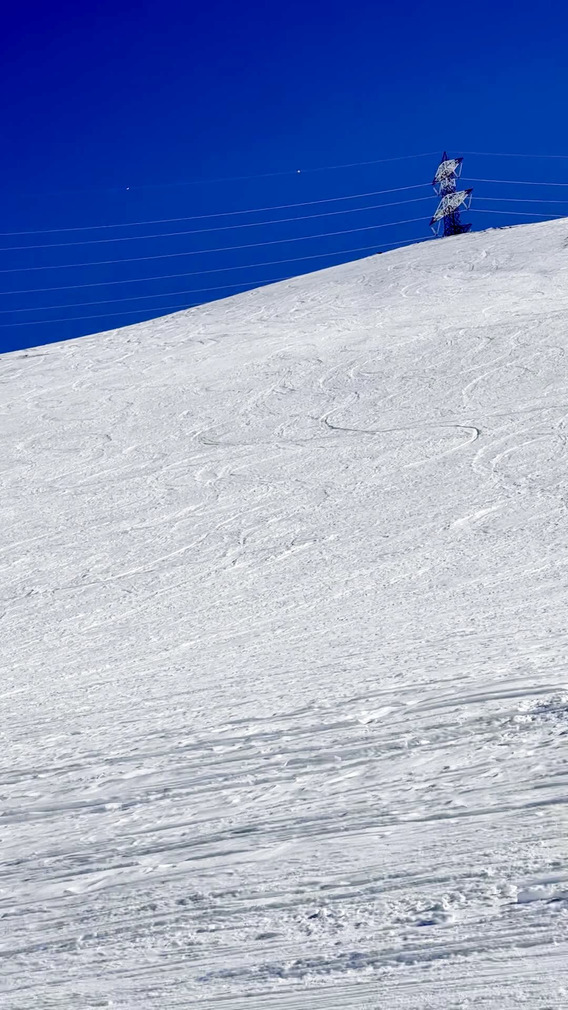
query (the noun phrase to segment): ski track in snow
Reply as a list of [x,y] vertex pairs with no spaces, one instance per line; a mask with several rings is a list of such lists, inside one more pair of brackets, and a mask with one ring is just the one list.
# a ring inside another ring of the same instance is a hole
[[119,331],[3,356],[1,529],[0,992],[5,1010],[35,1007],[237,1010],[479,1008],[553,1010],[568,998],[568,570],[566,425],[568,417],[568,220],[459,237],[374,257]]

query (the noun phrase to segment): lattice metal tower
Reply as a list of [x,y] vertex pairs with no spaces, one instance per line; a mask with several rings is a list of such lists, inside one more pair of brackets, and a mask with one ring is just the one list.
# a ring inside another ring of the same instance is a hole
[[455,158],[449,159],[444,151],[432,184],[437,195],[441,197],[438,207],[430,222],[430,226],[437,236],[441,233],[445,236],[461,234],[470,231],[471,225],[462,223],[460,216],[460,208],[469,209],[472,196],[472,189],[457,191],[457,181],[461,174],[463,158]]

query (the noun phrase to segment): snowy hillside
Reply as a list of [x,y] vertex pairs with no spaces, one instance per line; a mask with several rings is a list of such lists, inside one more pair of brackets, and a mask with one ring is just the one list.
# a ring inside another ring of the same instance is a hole
[[558,1009],[568,1001],[568,367],[568,220],[431,242],[306,276],[153,322],[2,357],[2,634],[0,818],[0,989],[5,1010],[114,1006],[126,1010],[268,1010],[427,1010],[433,1008]]

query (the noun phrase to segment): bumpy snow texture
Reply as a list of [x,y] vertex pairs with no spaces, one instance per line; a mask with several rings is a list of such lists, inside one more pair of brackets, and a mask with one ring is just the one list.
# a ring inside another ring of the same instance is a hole
[[568,1002],[568,512],[568,220],[431,242],[337,267],[141,325],[3,357],[2,550],[0,987],[8,1009],[113,1007],[125,1010],[376,1010],[555,1009]]

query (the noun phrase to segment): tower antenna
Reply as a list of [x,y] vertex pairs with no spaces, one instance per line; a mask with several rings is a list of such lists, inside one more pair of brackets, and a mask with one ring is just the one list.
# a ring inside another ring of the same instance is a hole
[[464,233],[470,231],[471,225],[462,223],[460,215],[460,208],[468,209],[471,203],[473,189],[457,190],[457,181],[461,175],[463,158],[448,158],[447,153],[444,152],[432,183],[435,192],[441,198],[435,213],[430,222],[430,226],[436,235],[450,236]]

